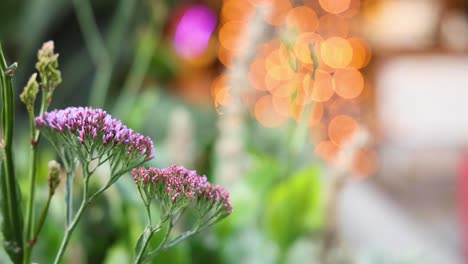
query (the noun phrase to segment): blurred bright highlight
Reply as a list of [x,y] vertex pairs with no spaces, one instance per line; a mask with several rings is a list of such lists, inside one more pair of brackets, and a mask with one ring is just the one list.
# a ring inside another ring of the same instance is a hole
[[174,37],[174,46],[178,55],[186,59],[192,60],[201,56],[207,48],[211,37],[216,25],[217,21],[215,13],[208,7],[201,5],[196,5],[188,8],[185,12],[177,26]]

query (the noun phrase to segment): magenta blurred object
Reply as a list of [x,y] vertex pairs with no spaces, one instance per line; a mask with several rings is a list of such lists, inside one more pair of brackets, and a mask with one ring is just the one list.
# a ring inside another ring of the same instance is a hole
[[174,46],[178,55],[186,59],[195,59],[203,54],[207,48],[212,34],[215,29],[217,21],[217,18],[214,12],[206,6],[202,5],[194,5],[186,9],[176,28],[174,39]]

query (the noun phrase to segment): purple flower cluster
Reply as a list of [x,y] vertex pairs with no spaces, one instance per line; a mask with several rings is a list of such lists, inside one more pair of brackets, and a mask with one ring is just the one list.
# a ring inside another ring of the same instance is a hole
[[[83,145],[88,152],[97,151],[102,151],[98,155],[117,147],[125,150],[126,159],[138,159],[143,158],[143,162],[153,158],[153,144],[150,138],[135,132],[124,125],[119,121],[113,118],[103,110],[86,107],[69,107],[62,110],[56,110],[45,113],[35,119],[36,126],[48,132],[58,132],[66,139],[71,136],[72,144],[77,140],[79,144]],[[94,153],[87,153],[91,155]]]
[[175,165],[164,169],[152,168],[147,169],[143,167],[132,170],[132,175],[135,183],[145,194],[148,201],[155,197],[163,203],[168,201],[171,203],[177,203],[186,205],[190,202],[196,200],[198,205],[203,207],[209,211],[213,211],[223,217],[232,213],[232,207],[229,198],[229,193],[225,191],[222,187],[213,185],[207,181],[206,176],[199,176],[196,171],[188,170],[183,167]]

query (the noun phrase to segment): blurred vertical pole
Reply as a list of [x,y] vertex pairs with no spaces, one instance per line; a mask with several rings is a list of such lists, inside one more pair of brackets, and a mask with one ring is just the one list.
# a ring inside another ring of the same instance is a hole
[[231,87],[232,102],[223,108],[223,113],[218,120],[219,137],[216,143],[216,165],[215,174],[219,182],[225,186],[233,186],[237,180],[245,171],[245,154],[243,148],[245,124],[244,115],[246,110],[242,102],[242,96],[245,92],[247,86],[245,81],[249,68],[249,64],[256,52],[257,46],[263,39],[263,33],[265,28],[265,24],[262,19],[263,12],[256,12],[249,19],[247,23],[248,27],[244,28],[242,34],[238,39],[237,46],[244,47],[239,52],[233,61],[232,67],[229,71],[228,87]]
[[169,159],[172,164],[181,165],[183,164],[185,167],[190,168],[194,165],[194,147],[193,124],[191,115],[189,111],[184,108],[180,107],[173,110],[170,116],[169,126],[168,130],[167,147]]
[[462,232],[462,239],[463,247],[464,263],[468,263],[468,149],[465,147],[458,165],[458,180],[457,201],[459,212],[460,221]]

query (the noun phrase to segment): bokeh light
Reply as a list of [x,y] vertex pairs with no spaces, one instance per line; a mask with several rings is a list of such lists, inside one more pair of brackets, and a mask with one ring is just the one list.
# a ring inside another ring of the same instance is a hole
[[327,141],[323,141],[317,144],[315,148],[314,154],[324,160],[328,163],[332,164],[336,162],[336,159],[340,149],[332,142],[328,140]]
[[203,54],[207,48],[212,34],[215,29],[217,21],[216,16],[210,8],[202,5],[195,5],[186,9],[177,26],[174,36],[174,45],[176,53],[183,58],[191,60],[191,59],[195,59]]
[[319,2],[322,8],[326,11],[333,14],[337,14],[341,13],[345,11],[350,7],[351,1],[352,0],[319,0]]
[[353,174],[361,177],[365,177],[370,176],[376,173],[378,167],[376,158],[377,154],[372,150],[368,148],[362,148],[357,150],[354,158],[352,166],[352,170]]
[[331,67],[336,68],[343,68],[347,66],[351,63],[353,52],[352,46],[350,44],[346,39],[339,37],[332,37],[327,39],[321,44],[320,49],[321,56],[325,64]]
[[286,24],[289,29],[294,31],[301,32],[314,32],[318,25],[318,18],[314,10],[308,7],[304,6],[300,6],[292,9],[288,12],[286,19]]
[[255,7],[248,1],[243,1],[231,0],[229,1],[225,1],[221,10],[221,19],[222,23],[224,23],[230,21],[247,21],[254,12],[255,11]]
[[[292,5],[290,1],[288,0],[271,0],[269,1],[256,1],[268,6],[267,7],[270,9],[270,14],[264,17],[265,21],[270,24],[275,26],[279,26],[283,24],[284,24],[287,15],[290,9],[292,9]],[[269,2],[267,3],[264,2]]]
[[219,37],[220,43],[226,50],[233,51],[240,50],[241,48],[241,44],[239,41],[239,39],[243,33],[244,27],[245,29],[245,25],[243,22],[235,21],[230,21],[222,25],[222,26],[219,32]]
[[344,115],[338,115],[333,118],[330,122],[328,128],[328,135],[331,141],[336,145],[340,147],[349,142],[355,132],[357,132],[359,128],[357,121],[350,116]]
[[334,92],[332,80],[332,76],[326,72],[318,69],[315,73],[315,79],[310,75],[305,75],[303,82],[303,86],[307,97],[316,102],[325,102],[329,100],[333,96]]
[[320,17],[319,21],[319,25],[317,29],[317,33],[321,35],[323,38],[336,37],[340,37],[345,38],[349,35],[350,31],[350,24],[346,19],[341,16],[336,15],[332,14],[327,14]]
[[257,119],[260,123],[266,127],[277,127],[283,124],[286,120],[287,119],[278,114],[273,104],[272,97],[271,95],[266,95],[264,96],[263,96],[259,99],[258,100],[255,105],[254,112]]
[[367,43],[363,40],[359,38],[353,37],[354,38],[349,38],[348,41],[352,47],[353,52],[352,59],[352,60],[349,66],[358,69],[365,68],[363,67],[367,66],[370,61],[371,57],[371,52],[370,48]]
[[343,98],[348,99],[353,99],[360,95],[364,88],[364,78],[361,73],[357,70],[353,68],[348,68],[346,69],[339,69],[334,73],[333,78],[333,85],[336,93]]

